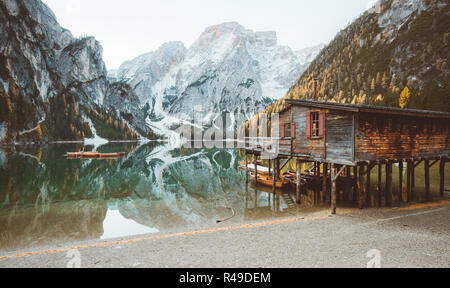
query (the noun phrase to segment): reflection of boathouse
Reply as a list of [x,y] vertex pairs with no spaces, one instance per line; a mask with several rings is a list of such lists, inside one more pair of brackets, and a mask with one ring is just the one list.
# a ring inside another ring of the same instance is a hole
[[[440,166],[440,197],[444,194],[445,165],[450,155],[450,113],[402,109],[362,105],[337,104],[314,101],[286,100],[288,107],[280,113],[279,152],[270,165],[276,176],[271,178],[275,186],[280,170],[291,160],[296,160],[297,172],[296,176],[297,192],[297,202],[300,198],[304,175],[300,168],[302,163],[314,163],[312,175],[322,185],[317,185],[318,197],[322,200],[331,193],[332,211],[336,212],[337,191],[336,184],[339,178],[351,179],[351,183],[344,192],[344,198],[351,198],[359,203],[360,208],[375,204],[381,206],[383,202],[388,206],[405,201],[411,202],[417,200],[416,173],[418,165],[424,163],[425,171],[425,198],[431,201],[430,184],[430,168],[439,162]],[[248,155],[254,155],[256,160],[263,155],[265,139],[260,139],[260,143],[246,148],[246,159],[248,164]],[[393,165],[398,166],[398,179],[400,187],[397,193],[393,193]],[[371,189],[371,171],[378,166],[378,186],[376,190]],[[402,193],[406,187],[406,198]]]

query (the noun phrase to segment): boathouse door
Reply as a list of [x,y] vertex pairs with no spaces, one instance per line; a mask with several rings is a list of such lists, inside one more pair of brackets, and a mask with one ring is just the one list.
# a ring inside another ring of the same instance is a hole
[[337,111],[330,110],[326,115],[326,150],[327,160],[333,163],[344,164],[352,164],[354,159],[354,130],[353,115]]

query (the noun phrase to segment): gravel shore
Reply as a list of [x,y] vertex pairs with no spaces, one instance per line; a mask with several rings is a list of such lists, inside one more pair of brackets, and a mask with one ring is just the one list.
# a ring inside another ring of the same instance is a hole
[[370,260],[367,256],[368,251],[375,249],[380,251],[381,267],[450,267],[450,201],[443,201],[430,205],[418,205],[401,209],[340,210],[339,215],[331,217],[328,210],[290,218],[229,227],[223,226],[209,230],[167,235],[154,235],[121,241],[81,243],[78,247],[55,248],[45,251],[36,250],[29,254],[23,254],[31,251],[22,251],[12,254],[0,254],[0,267],[66,267],[74,254],[67,253],[71,248],[78,248],[82,267],[175,267],[223,267],[227,268],[246,267],[252,268],[295,267],[350,267],[365,268]]

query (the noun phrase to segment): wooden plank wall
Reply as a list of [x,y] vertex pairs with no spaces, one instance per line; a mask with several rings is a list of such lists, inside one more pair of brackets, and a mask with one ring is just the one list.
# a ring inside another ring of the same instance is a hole
[[326,159],[332,163],[341,163],[344,161],[352,163],[354,161],[353,118],[352,114],[339,111],[329,111],[326,115]]
[[357,161],[395,159],[425,158],[428,157],[439,157],[449,155],[450,151],[450,120],[446,119],[438,119],[411,117],[401,117],[394,115],[382,115],[368,114],[360,113],[358,126],[356,129],[356,155]]
[[[311,155],[311,157],[318,160],[325,160],[326,155],[325,142],[325,138],[317,139],[308,139],[306,135],[306,116],[308,111],[321,111],[318,109],[313,109],[311,110],[307,107],[293,106],[280,114],[280,124],[291,123],[293,119],[296,124],[296,137],[293,142],[294,146],[293,149],[293,153]],[[289,153],[291,152],[291,139],[280,140],[280,152]]]

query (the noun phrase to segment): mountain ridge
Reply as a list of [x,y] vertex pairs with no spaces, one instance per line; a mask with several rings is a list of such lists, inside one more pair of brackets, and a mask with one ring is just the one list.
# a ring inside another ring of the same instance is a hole
[[[177,123],[177,119],[184,121],[192,121],[192,107],[203,103],[200,113],[205,116],[205,122],[210,120],[210,115],[226,112],[239,113],[250,116],[285,94],[309,63],[299,63],[297,55],[301,55],[305,60],[310,60],[312,54],[320,52],[321,46],[315,46],[312,51],[303,50],[295,52],[287,46],[278,45],[277,35],[275,31],[257,32],[247,29],[236,22],[227,22],[205,28],[198,39],[187,49],[182,42],[173,42],[165,43],[155,51],[146,53],[123,63],[117,71],[111,71],[109,77],[126,82],[131,86],[141,100],[141,105],[150,105],[150,111],[147,123],[163,130]],[[165,118],[165,123],[158,123]],[[169,56],[164,59],[161,55]]]

